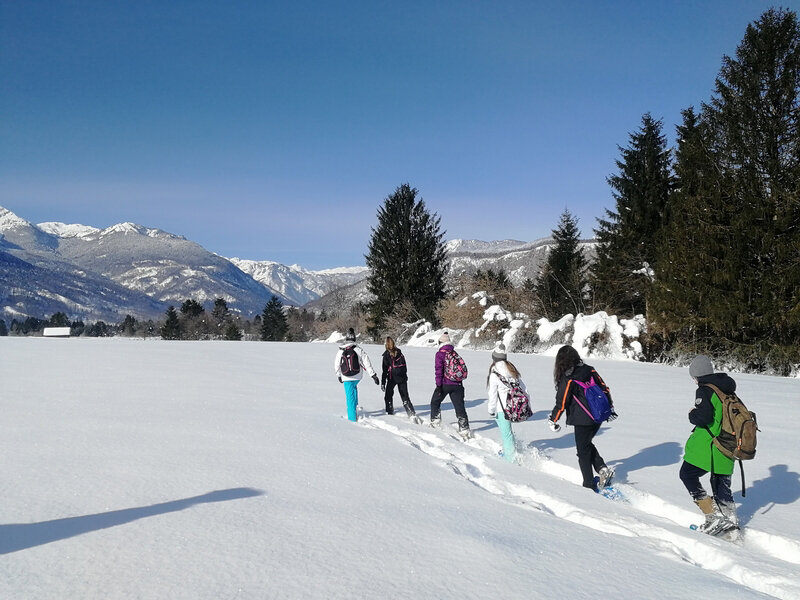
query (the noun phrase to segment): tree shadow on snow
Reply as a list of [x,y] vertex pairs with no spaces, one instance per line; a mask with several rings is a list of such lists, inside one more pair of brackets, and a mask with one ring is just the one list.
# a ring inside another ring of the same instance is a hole
[[251,488],[233,488],[210,492],[202,495],[153,505],[82,516],[59,519],[36,523],[0,525],[0,554],[6,554],[38,546],[92,532],[129,523],[140,519],[183,510],[198,504],[220,502],[263,495],[263,491]]
[[628,474],[634,471],[649,467],[667,466],[680,463],[683,451],[683,446],[676,442],[665,442],[644,449],[625,459],[613,460],[608,461],[615,471],[615,480],[623,483],[628,482]]
[[[786,464],[770,466],[770,474],[767,478],[755,481],[746,488],[747,495],[738,506],[738,513],[740,521],[744,524],[751,520],[756,513],[760,511],[762,515],[768,512],[777,504],[792,504],[800,500],[800,474],[789,470]],[[736,487],[741,484],[741,480],[738,466],[736,466],[732,477],[732,487],[736,494]]]

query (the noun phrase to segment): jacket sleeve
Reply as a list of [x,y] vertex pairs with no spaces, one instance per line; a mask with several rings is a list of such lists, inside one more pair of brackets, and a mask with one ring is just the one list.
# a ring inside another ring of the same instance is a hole
[[388,379],[388,372],[391,359],[389,355],[388,351],[384,353],[382,359],[382,365],[381,384],[385,385]]
[[437,387],[443,385],[444,358],[444,353],[438,350],[435,356],[435,383]]
[[614,405],[610,390],[602,378],[597,371],[593,369],[592,373],[595,379],[595,380],[608,397],[609,403],[612,409]]
[[341,377],[341,358],[344,351],[340,348],[337,353],[335,359],[334,369],[337,377]]
[[556,402],[553,410],[550,415],[550,420],[557,422],[565,411],[566,411],[570,401],[569,395],[572,384],[572,379],[562,378],[556,392]]
[[710,426],[714,421],[714,407],[711,398],[713,391],[704,386],[699,386],[696,394],[695,403],[695,407],[689,413],[689,420],[692,425],[702,427]]
[[361,348],[357,346],[357,351],[359,354],[360,359],[365,369],[370,376],[371,377],[377,375],[366,352]]
[[498,390],[499,379],[493,371],[490,371],[487,393],[488,397],[488,404],[487,408],[489,414],[496,414],[498,410],[499,391]]

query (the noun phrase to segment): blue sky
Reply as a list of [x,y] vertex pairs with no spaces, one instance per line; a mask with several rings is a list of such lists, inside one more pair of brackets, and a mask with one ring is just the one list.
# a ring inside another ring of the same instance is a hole
[[[184,235],[217,254],[322,268],[362,264],[378,207],[402,182],[417,187],[430,210],[440,214],[447,238],[532,240],[549,235],[566,207],[577,217],[586,237],[613,201],[606,179],[645,112],[661,120],[671,144],[682,109],[709,100],[724,54],[733,55],[746,29],[771,3],[754,0],[553,2],[521,1],[446,1],[256,2],[64,0],[60,2],[0,0],[0,140],[0,204],[32,222],[59,221],[104,227],[126,220]],[[780,5],[800,10],[799,0]]]

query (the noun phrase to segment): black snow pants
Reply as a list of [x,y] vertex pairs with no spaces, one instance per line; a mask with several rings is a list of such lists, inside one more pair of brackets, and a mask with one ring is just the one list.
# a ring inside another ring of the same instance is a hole
[[593,443],[593,438],[599,430],[600,424],[593,425],[580,425],[574,426],[574,435],[579,465],[582,475],[583,481],[582,486],[589,488],[594,489],[595,485],[594,480],[594,472],[598,473],[606,464]]
[[409,396],[407,382],[395,383],[393,379],[389,378],[386,383],[384,397],[385,407],[387,414],[394,414],[393,400],[394,388],[397,387],[400,396],[404,407],[408,416],[416,415],[415,410]]
[[441,404],[445,398],[449,395],[455,411],[460,429],[469,429],[469,422],[464,402],[465,394],[463,385],[443,385],[441,388],[442,394],[438,393],[440,388],[436,388],[433,393],[431,400],[430,416],[432,421],[439,419],[441,411]]

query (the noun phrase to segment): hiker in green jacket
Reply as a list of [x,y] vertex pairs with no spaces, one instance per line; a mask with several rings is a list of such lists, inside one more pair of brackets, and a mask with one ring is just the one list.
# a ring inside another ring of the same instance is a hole
[[[736,382],[726,373],[715,373],[710,359],[703,355],[697,355],[690,365],[689,373],[698,385],[693,409],[689,413],[689,422],[695,426],[685,445],[684,461],[680,469],[680,477],[694,501],[705,516],[705,522],[699,526],[699,530],[714,536],[738,528],[735,503],[731,491],[731,476],[735,462],[726,456],[712,443],[713,437],[719,435],[722,421],[722,402],[710,385],[716,386],[724,395],[735,392]],[[709,473],[712,496],[708,495],[699,478]]]

